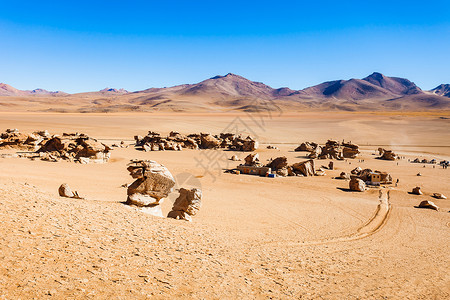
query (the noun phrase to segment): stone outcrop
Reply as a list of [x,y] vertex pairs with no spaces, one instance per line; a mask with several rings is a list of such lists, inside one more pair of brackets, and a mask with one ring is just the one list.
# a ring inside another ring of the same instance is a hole
[[174,131],[170,132],[169,136],[164,137],[155,132],[150,131],[145,137],[135,136],[135,144],[136,148],[146,151],[161,151],[170,150],[179,151],[183,149],[217,149],[222,148],[237,151],[255,151],[258,147],[258,142],[253,138],[249,136],[244,139],[241,135],[237,135],[230,133],[222,133],[219,135],[213,135],[208,133],[190,134],[186,136]]
[[260,164],[259,158],[259,154],[257,153],[251,153],[253,154],[249,154],[246,158],[245,156],[244,162],[245,161],[244,165],[249,166],[259,166]]
[[314,176],[316,172],[313,160],[309,160],[302,162],[293,164],[291,167],[293,171],[296,175],[310,176]]
[[366,186],[364,181],[356,177],[353,177],[349,182],[349,189],[352,191],[364,192]]
[[168,217],[171,218],[184,220],[191,221],[193,216],[198,212],[201,207],[202,190],[195,188],[189,190],[182,187],[179,191],[180,195],[175,201],[171,211],[169,212]]
[[418,208],[423,208],[432,209],[438,211],[439,211],[439,207],[434,203],[431,201],[425,200],[419,203]]
[[342,153],[343,158],[349,158],[353,159],[357,157],[358,156],[360,152],[359,150],[359,146],[355,144],[347,143],[343,143],[342,146],[343,146]]
[[379,159],[388,160],[393,160],[391,161],[398,159],[398,155],[395,154],[392,150],[388,150],[381,148],[379,148],[378,151],[379,151],[381,156],[380,155]]
[[108,162],[111,148],[84,134],[74,133],[71,134],[65,133],[61,136],[55,135],[50,135],[47,130],[41,131],[37,131],[31,134],[22,134],[16,129],[12,130],[8,130],[0,135],[0,147],[6,147],[30,151],[30,152],[18,155],[21,157],[25,157],[33,159],[37,158],[43,160],[56,162],[60,160],[68,160],[82,163],[95,162]]
[[137,179],[133,183],[128,186],[127,193],[128,197],[127,198],[126,204],[137,206],[142,208],[143,211],[153,215],[162,217],[162,213],[160,205],[169,194],[176,182],[168,169],[162,165],[154,161],[146,160],[147,161],[140,160],[138,161],[132,161],[127,168],[132,178]]
[[301,144],[293,151],[300,152],[298,151],[302,151],[311,152],[315,150],[318,146],[318,144],[313,142],[305,142]]
[[277,170],[284,169],[288,166],[287,159],[284,155],[283,157],[278,157],[268,163],[266,166],[271,168],[271,169],[276,171]]
[[413,187],[411,194],[419,195],[423,195],[423,192],[422,192],[420,187],[415,187],[414,189]]
[[68,134],[64,133],[63,136],[55,136],[46,141],[39,149],[37,152],[39,153],[42,160],[57,161],[63,159],[71,161],[77,161],[81,163],[86,163],[93,162],[100,163],[107,162],[110,157],[110,147],[84,134]]

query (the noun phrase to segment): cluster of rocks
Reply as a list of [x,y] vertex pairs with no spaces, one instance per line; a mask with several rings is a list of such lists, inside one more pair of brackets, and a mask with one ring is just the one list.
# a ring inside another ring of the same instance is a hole
[[183,135],[177,132],[172,131],[168,136],[162,136],[158,133],[150,131],[145,137],[137,136],[134,137],[136,142],[136,147],[145,151],[157,151],[172,150],[179,151],[183,149],[216,149],[223,148],[235,151],[255,151],[258,147],[258,142],[249,135],[245,138],[240,135],[229,133],[222,133],[219,135],[213,135],[206,133]]
[[[133,183],[128,186],[127,193],[127,199],[126,204],[136,206],[145,212],[155,216],[163,217],[160,205],[167,196],[171,193],[175,183],[175,179],[166,167],[154,161],[148,160],[137,160],[130,163],[127,168],[132,178],[136,179]],[[168,217],[190,221],[200,208],[202,194],[201,190],[195,188],[190,190],[183,188],[179,189],[180,194],[174,204],[171,212],[169,212]]]
[[[366,190],[366,186],[375,184],[379,185],[380,184],[392,184],[393,180],[391,175],[389,173],[376,170],[374,171],[370,169],[363,169],[359,167],[354,168],[349,175],[343,171],[337,179],[350,179],[349,185],[349,189],[353,191],[357,191],[362,192]],[[374,182],[375,178],[376,176],[376,182]]]
[[38,149],[44,142],[50,138],[50,134],[46,131],[37,131],[30,134],[26,134],[22,133],[17,129],[6,129],[6,131],[0,134],[0,148],[10,148],[14,149],[30,151],[34,151]]
[[104,144],[84,134],[76,133],[65,133],[61,136],[55,135],[50,135],[47,130],[41,131],[37,131],[30,134],[26,134],[20,133],[18,129],[8,129],[0,135],[0,148],[10,148],[27,151],[31,151],[28,153],[20,153],[17,157],[25,157],[33,159],[38,159],[55,162],[61,160],[66,160],[83,163],[96,162],[108,162],[111,148]]
[[332,140],[328,140],[324,146],[321,146],[316,143],[312,142],[304,142],[294,150],[297,151],[305,151],[311,153],[307,156],[312,159],[336,159],[341,160],[345,158],[356,158],[360,153],[358,145],[350,143],[340,143],[336,141]]
[[379,155],[380,155],[379,159],[386,160],[395,160],[399,158],[400,157],[391,150],[387,150],[383,148],[378,148]]
[[84,134],[76,133],[69,134],[65,133],[61,136],[54,136],[47,140],[37,151],[41,160],[53,161],[66,160],[86,164],[90,162],[101,163],[107,162],[110,157],[110,147]]
[[238,171],[251,174],[262,175],[275,174],[282,177],[291,176],[322,176],[326,174],[324,168],[316,168],[315,165],[314,160],[309,160],[292,164],[288,164],[287,158],[285,156],[274,158],[276,159],[271,160],[266,164],[261,163],[259,159],[259,154],[255,153],[248,155],[245,159],[244,164],[241,164],[237,169]]

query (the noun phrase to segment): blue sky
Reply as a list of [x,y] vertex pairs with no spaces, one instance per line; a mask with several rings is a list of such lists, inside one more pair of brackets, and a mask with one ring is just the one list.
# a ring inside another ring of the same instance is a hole
[[200,81],[213,76],[232,72],[253,80],[263,82],[275,88],[285,86],[298,89],[330,80],[364,77],[375,71],[391,76],[406,77],[425,89],[430,89],[441,83],[450,83],[450,1],[216,1],[0,1],[0,81],[21,89],[40,88],[70,92],[92,91],[108,87],[124,88],[131,91]]

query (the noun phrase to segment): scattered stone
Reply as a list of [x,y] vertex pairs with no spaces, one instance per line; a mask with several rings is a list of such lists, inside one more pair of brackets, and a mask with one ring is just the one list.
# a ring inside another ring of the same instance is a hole
[[432,196],[437,199],[446,199],[448,198],[444,195],[440,193],[433,193],[433,194]]
[[175,184],[175,181],[172,175],[168,169],[162,165],[154,161],[146,160],[138,160],[130,163],[127,169],[132,177],[136,179],[133,183],[128,186],[127,193],[128,195],[126,204],[147,208],[143,211],[153,215],[162,217],[162,213],[160,205],[165,197],[167,197]]
[[334,168],[334,164],[333,161],[330,161],[328,165],[328,169],[331,170],[335,169]]
[[352,177],[349,183],[349,189],[352,191],[364,192],[366,186],[364,181],[356,177]]
[[233,155],[231,158],[232,161],[240,161],[239,157],[237,155]]
[[269,145],[265,148],[270,149],[278,149],[278,147],[270,145]]
[[419,203],[418,208],[423,208],[432,209],[438,211],[439,211],[439,207],[431,201],[425,200]]
[[423,195],[423,194],[420,187],[416,187],[414,188],[413,188],[411,193],[417,195]]
[[184,220],[191,221],[193,216],[197,213],[201,206],[202,191],[200,189],[194,188],[190,190],[183,188],[179,190],[180,195],[175,201],[171,211],[169,212],[168,217],[171,218]]
[[421,176],[423,175],[419,172],[419,174],[418,172],[416,176]]
[[345,172],[341,172],[339,176],[340,177],[336,177],[337,179],[341,179],[348,180],[350,179],[350,174],[348,174]]
[[249,154],[245,159],[245,166],[256,166],[260,165],[259,156],[259,154],[257,153],[252,153],[254,154]]
[[76,191],[72,191],[68,185],[67,183],[63,183],[59,188],[58,191],[60,196],[63,197],[79,199],[84,199],[80,197]]

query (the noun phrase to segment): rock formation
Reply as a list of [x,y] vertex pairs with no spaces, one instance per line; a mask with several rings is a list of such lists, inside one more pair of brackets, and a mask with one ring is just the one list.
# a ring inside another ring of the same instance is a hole
[[418,208],[425,208],[432,209],[438,211],[439,211],[439,207],[431,201],[425,200],[419,203]]
[[127,193],[128,197],[127,198],[126,204],[137,206],[142,208],[143,211],[153,215],[163,217],[160,205],[165,197],[167,197],[175,184],[175,181],[172,175],[168,169],[162,165],[154,161],[146,160],[147,161],[140,160],[138,161],[132,161],[129,165],[127,169],[132,177],[136,179],[132,184],[128,186]]
[[296,174],[300,174],[304,176],[314,176],[316,172],[314,164],[314,160],[308,160],[300,163],[296,163],[291,166],[294,173]]
[[58,192],[61,197],[73,198],[78,199],[83,199],[78,195],[77,191],[72,191],[68,185],[67,183],[64,183],[59,187]]
[[276,171],[277,170],[284,169],[288,166],[287,159],[284,155],[283,157],[278,157],[268,163],[266,166],[271,168],[271,169]]
[[360,152],[359,150],[359,146],[355,144],[347,143],[343,143],[342,145],[343,147],[342,152],[342,156],[345,158],[351,158],[353,159],[357,157]]
[[423,192],[422,192],[420,187],[417,187],[413,188],[411,193],[417,195],[423,195]]
[[304,151],[311,152],[315,150],[318,146],[318,144],[313,142],[305,142],[299,145],[294,151],[298,152],[300,151]]
[[349,182],[349,189],[352,191],[364,192],[366,186],[364,181],[356,177],[352,177],[350,181]]
[[446,199],[448,198],[444,195],[440,193],[433,193],[433,194],[432,196],[437,199]]
[[193,216],[197,213],[201,206],[202,190],[195,188],[189,190],[182,187],[179,191],[180,195],[175,201],[171,211],[169,212],[168,217],[171,218],[184,220],[191,221]]
[[259,154],[257,153],[252,153],[254,154],[250,154],[243,160],[245,160],[245,164],[243,165],[250,166],[256,166],[260,165],[259,156]]
[[378,149],[379,151],[381,156],[378,158],[385,160],[394,160],[398,159],[398,157],[392,150],[388,150],[380,148]]
[[137,136],[134,137],[136,142],[136,148],[146,151],[159,151],[172,150],[179,151],[183,149],[214,149],[223,148],[236,151],[255,151],[258,147],[258,142],[250,136],[244,138],[240,135],[236,135],[231,133],[222,133],[219,135],[212,135],[208,133],[190,134],[186,136],[174,131],[170,132],[169,136],[163,137],[158,133],[150,131],[145,137]]

